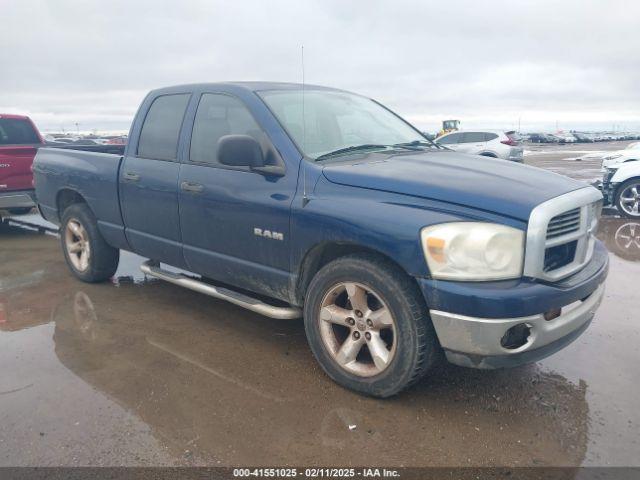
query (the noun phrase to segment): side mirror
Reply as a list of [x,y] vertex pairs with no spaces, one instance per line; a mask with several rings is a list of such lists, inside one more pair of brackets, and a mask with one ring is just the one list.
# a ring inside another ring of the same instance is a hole
[[253,168],[265,167],[265,161],[261,147],[257,140],[250,136],[246,135],[227,135],[222,137],[218,140],[217,147],[217,154],[218,160],[221,164],[235,167],[243,166]]

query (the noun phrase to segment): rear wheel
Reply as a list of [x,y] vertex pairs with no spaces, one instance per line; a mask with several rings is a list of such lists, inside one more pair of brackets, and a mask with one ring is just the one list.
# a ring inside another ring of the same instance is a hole
[[399,268],[387,261],[372,255],[356,254],[341,258],[325,266],[316,274],[308,288],[304,312],[305,328],[312,351],[326,373],[339,384],[351,389],[371,396],[386,397],[396,394],[421,378],[436,361],[440,353],[440,348],[423,299],[415,283]]
[[67,264],[74,275],[82,281],[93,283],[104,281],[112,277],[117,269],[119,261],[119,250],[108,245],[99,231],[95,217],[86,204],[73,204],[63,212],[60,234],[62,247]]
[[628,218],[640,218],[640,178],[633,178],[623,183],[617,190],[615,201],[616,206],[620,214]]

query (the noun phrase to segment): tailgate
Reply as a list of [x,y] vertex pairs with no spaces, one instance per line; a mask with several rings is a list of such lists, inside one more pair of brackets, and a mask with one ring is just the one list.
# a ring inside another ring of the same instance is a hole
[[4,191],[21,190],[33,189],[31,168],[38,146],[30,145],[0,146],[0,193]]

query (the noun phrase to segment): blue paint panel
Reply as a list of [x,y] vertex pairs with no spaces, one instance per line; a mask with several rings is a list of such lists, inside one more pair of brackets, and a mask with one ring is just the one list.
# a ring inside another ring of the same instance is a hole
[[[120,182],[120,200],[122,208],[122,216],[126,230],[126,236],[133,251],[141,255],[155,260],[159,260],[177,267],[186,267],[183,256],[178,207],[178,192],[177,181],[181,164],[174,162],[140,158],[133,156],[127,156],[123,163]],[[134,174],[139,176],[139,180],[135,182],[124,180],[126,174]]]
[[556,196],[584,187],[584,183],[540,169],[498,159],[462,154],[451,151],[427,151],[422,153],[403,153],[392,155],[382,153],[365,155],[342,164],[330,164],[324,170],[324,174],[330,181],[345,185],[406,194],[446,202],[451,204],[474,207],[526,221],[532,209],[539,204]]

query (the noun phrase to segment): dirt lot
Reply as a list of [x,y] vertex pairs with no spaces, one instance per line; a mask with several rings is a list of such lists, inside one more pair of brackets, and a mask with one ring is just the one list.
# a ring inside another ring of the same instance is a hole
[[[126,253],[113,283],[88,286],[72,278],[65,265],[56,237],[16,226],[0,225],[0,466],[31,465],[365,465],[411,466],[548,465],[639,465],[640,387],[637,283],[640,273],[640,224],[615,218],[609,210],[598,231],[610,250],[611,268],[605,300],[588,332],[563,351],[536,364],[505,371],[478,371],[446,366],[397,398],[382,401],[362,397],[338,387],[321,372],[307,347],[301,322],[270,320],[223,302],[164,283],[144,279],[139,272],[140,258]],[[530,147],[525,162],[585,180],[598,177],[599,161],[573,161],[585,151],[620,148],[618,144]]]

